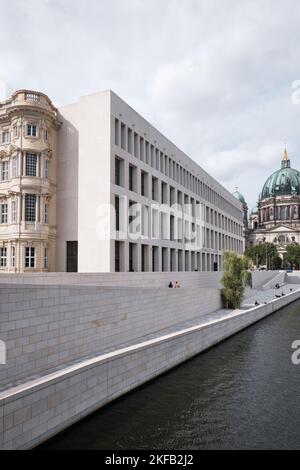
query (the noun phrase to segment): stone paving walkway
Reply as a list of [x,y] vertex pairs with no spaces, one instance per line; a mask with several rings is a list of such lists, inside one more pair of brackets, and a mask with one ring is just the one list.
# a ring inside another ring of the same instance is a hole
[[272,288],[264,291],[262,290],[256,290],[250,291],[251,295],[246,297],[242,303],[242,308],[248,306],[254,306],[256,301],[261,304],[275,300],[277,295],[281,296],[282,292],[284,295],[291,293],[291,288],[293,292],[300,289],[300,284],[286,284],[278,289]]

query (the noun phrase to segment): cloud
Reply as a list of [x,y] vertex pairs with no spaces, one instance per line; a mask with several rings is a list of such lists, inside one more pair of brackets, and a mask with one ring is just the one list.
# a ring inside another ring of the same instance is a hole
[[145,2],[138,0],[39,0],[12,0],[1,4],[0,56],[0,80],[5,83],[8,94],[23,87],[39,89],[47,93],[57,106],[77,100],[80,95],[108,88],[113,89],[230,190],[238,186],[248,201],[250,206],[254,205],[264,180],[277,169],[285,144],[290,150],[293,166],[300,168],[298,133],[300,105],[293,105],[291,99],[293,82],[300,79],[299,63],[300,43],[300,3],[296,0],[223,0],[152,0]]

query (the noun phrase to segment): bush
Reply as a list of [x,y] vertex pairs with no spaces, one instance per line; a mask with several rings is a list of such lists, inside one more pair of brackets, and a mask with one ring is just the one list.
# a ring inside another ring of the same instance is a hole
[[246,257],[237,255],[235,252],[224,252],[224,272],[221,280],[223,287],[221,291],[222,298],[224,307],[236,309],[240,308],[240,305],[243,295],[246,286],[251,284],[251,274],[248,270],[249,266],[249,259]]

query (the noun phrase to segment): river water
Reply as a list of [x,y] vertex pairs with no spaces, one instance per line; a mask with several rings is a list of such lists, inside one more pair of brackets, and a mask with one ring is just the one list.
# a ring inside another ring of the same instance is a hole
[[295,340],[300,340],[300,302],[297,302],[258,323],[173,370],[98,411],[41,446],[40,449],[164,449],[168,450],[197,449],[300,449],[300,367],[292,364],[291,358],[293,351],[290,347]]

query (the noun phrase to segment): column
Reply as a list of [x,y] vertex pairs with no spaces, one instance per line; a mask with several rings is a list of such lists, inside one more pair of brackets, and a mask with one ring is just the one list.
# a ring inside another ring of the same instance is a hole
[[22,194],[21,199],[22,199],[22,203],[21,216],[20,222],[23,221],[25,221],[25,194]]
[[26,174],[26,154],[27,153],[23,152],[22,157],[22,176],[25,176]]
[[146,256],[146,267],[148,272],[151,272],[152,270],[152,256],[151,245],[147,245]]
[[18,165],[17,169],[18,173],[18,176],[21,177],[23,173],[23,152],[20,151],[18,154]]
[[142,246],[140,242],[137,242],[136,257],[136,261],[135,259],[134,263],[136,266],[136,268],[137,272],[141,272],[141,252]]
[[17,223],[20,223],[22,219],[22,196],[20,195],[18,195],[17,200]]
[[129,270],[129,242],[130,241],[126,240],[124,242],[124,272],[128,272]]
[[36,195],[36,215],[35,220],[36,218],[36,223],[40,222],[40,196]]

